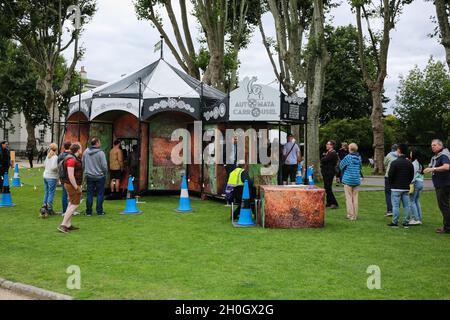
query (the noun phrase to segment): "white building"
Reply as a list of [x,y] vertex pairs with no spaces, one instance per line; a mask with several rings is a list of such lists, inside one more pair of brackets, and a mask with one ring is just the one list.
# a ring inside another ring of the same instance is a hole
[[[25,118],[22,112],[21,114],[15,114],[9,122],[6,122],[6,131],[3,127],[5,124],[1,123],[0,137],[2,137],[2,140],[8,140],[10,147],[10,149],[19,152],[26,150],[28,133],[27,135]],[[40,125],[35,128],[36,145],[39,150],[41,145],[48,146],[51,142],[51,128]],[[105,82],[96,80],[88,79],[87,78],[87,73],[82,65],[80,73],[83,78],[87,79],[87,82],[83,87],[83,91],[90,90],[95,88],[105,83]]]

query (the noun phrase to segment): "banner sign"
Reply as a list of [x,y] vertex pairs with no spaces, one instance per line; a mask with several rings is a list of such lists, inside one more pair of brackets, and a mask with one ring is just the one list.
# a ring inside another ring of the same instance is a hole
[[239,87],[230,93],[229,110],[229,121],[280,121],[280,92],[274,88],[266,85],[256,84],[257,78],[256,76],[251,78],[245,77]]
[[139,119],[139,99],[121,98],[94,98],[92,101],[92,111],[91,115],[90,120],[92,120],[101,114],[110,111],[125,111],[130,113],[134,115]]

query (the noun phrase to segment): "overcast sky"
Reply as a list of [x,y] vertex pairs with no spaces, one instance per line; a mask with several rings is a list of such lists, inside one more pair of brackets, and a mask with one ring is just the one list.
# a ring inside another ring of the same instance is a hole
[[[146,21],[137,20],[132,0],[98,0],[98,10],[91,23],[87,25],[82,37],[82,43],[86,51],[83,60],[79,62],[78,68],[84,65],[88,73],[88,78],[105,81],[111,81],[140,68],[159,58],[159,53],[154,53],[153,46],[159,39],[159,33]],[[394,100],[400,74],[406,75],[415,65],[425,66],[431,54],[438,60],[444,61],[444,50],[437,40],[428,37],[435,27],[429,18],[435,14],[432,2],[425,2],[421,0],[415,0],[413,4],[407,6],[392,36],[388,62],[388,76],[386,80],[386,95],[391,99],[390,106]],[[275,78],[274,74],[261,41],[259,30],[256,31],[248,48],[240,53],[241,66],[239,71],[241,79],[246,76],[257,76],[261,83],[271,83]],[[351,12],[346,0],[343,0],[341,6],[332,10],[333,22],[335,26],[340,25],[355,24],[355,19]],[[263,21],[269,35],[274,34],[271,17],[266,16]],[[166,46],[164,56],[169,63],[178,66],[169,49]],[[194,35],[198,33],[194,17],[190,16],[191,31]],[[69,51],[66,56],[70,58]]]

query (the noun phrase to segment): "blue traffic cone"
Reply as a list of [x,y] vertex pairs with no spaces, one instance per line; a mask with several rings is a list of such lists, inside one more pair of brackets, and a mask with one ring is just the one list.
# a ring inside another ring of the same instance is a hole
[[19,173],[19,168],[18,164],[15,164],[14,175],[11,187],[19,187],[23,186],[21,184]]
[[314,176],[314,168],[315,167],[312,166],[308,167],[308,181],[309,185],[315,185]]
[[299,162],[298,167],[296,178],[296,184],[299,185],[303,184],[302,171],[302,166]]
[[187,181],[186,182],[186,178],[183,174],[182,180],[180,197],[179,201],[179,205],[177,209],[174,210],[177,212],[191,212],[193,211],[190,205],[190,201],[189,197]]
[[240,211],[239,218],[237,225],[242,226],[254,226],[255,224],[252,217],[252,213],[250,205],[250,194],[249,189],[248,180],[245,180]]
[[143,213],[137,207],[136,202],[136,198],[133,197],[132,194],[134,191],[133,178],[130,174],[128,181],[127,193],[125,210],[121,213],[126,215],[129,214],[138,214]]
[[15,206],[15,205],[12,201],[11,192],[10,194],[9,179],[8,174],[6,171],[3,178],[3,189],[2,198],[0,203],[0,207],[8,207]]

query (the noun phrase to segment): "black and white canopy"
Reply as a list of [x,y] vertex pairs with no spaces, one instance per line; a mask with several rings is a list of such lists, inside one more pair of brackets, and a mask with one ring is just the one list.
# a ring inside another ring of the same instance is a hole
[[[116,110],[130,112],[137,117],[141,114],[143,121],[157,113],[167,111],[176,111],[186,113],[197,119],[201,119],[202,108],[216,104],[224,98],[225,94],[209,86],[203,84],[198,80],[169,64],[163,58],[159,60],[118,80],[81,94],[81,108],[78,107],[79,95],[72,98],[69,105],[69,116],[79,110],[87,115],[89,119],[93,120],[103,113]],[[141,105],[143,112],[139,112],[139,93],[142,94]],[[141,89],[138,88],[141,82]]]

